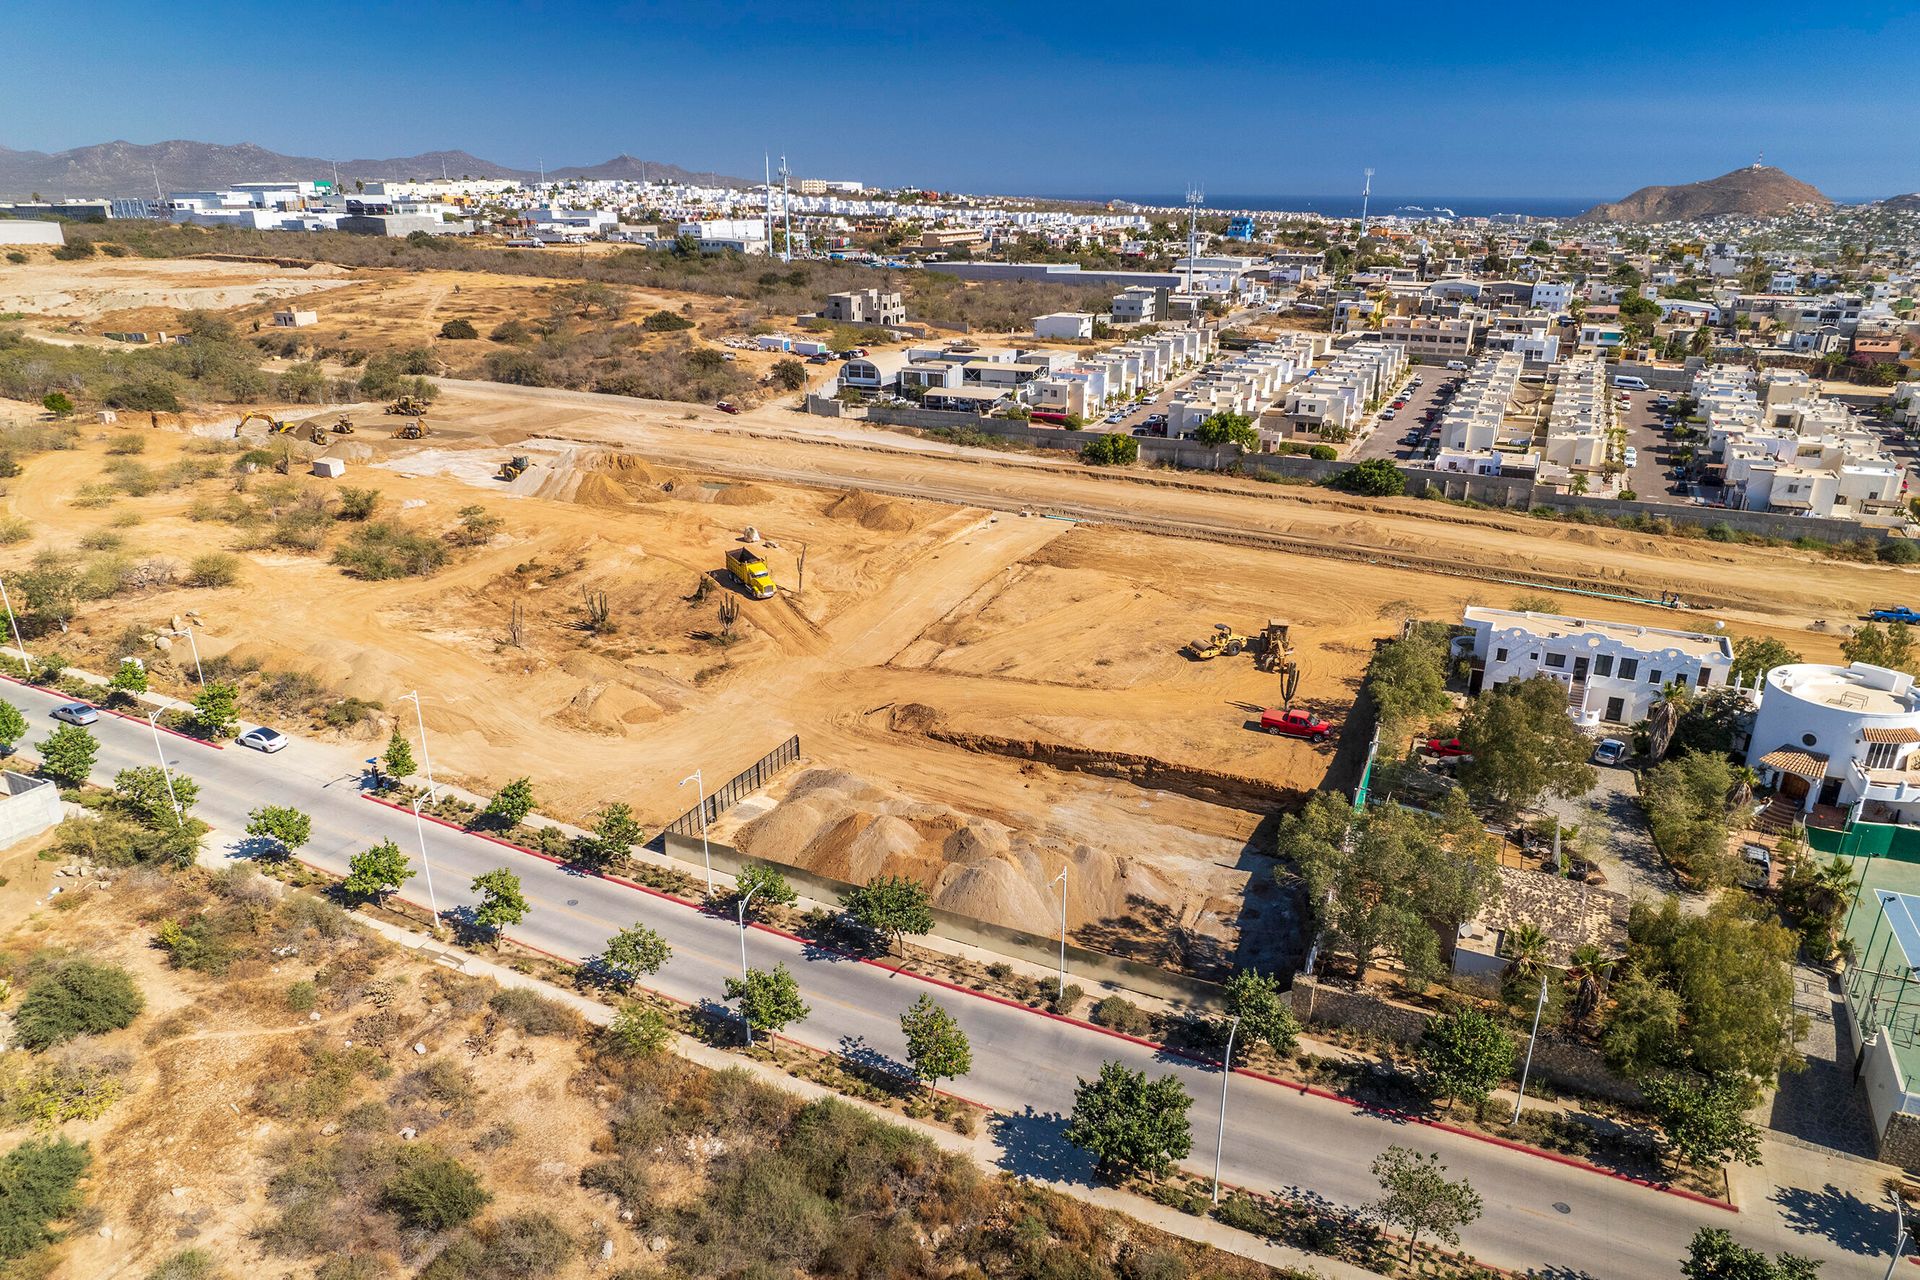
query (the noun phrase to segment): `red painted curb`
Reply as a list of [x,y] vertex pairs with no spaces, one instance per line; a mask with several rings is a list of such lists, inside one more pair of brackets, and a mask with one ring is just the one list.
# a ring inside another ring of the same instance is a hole
[[159,731],[177,738],[216,750],[225,750],[222,744],[209,741],[156,722],[149,722],[145,716],[136,715],[103,705],[86,699],[72,698],[59,689],[41,685],[22,678],[0,673],[0,679],[58,697],[68,697],[69,701],[83,703],[103,713],[136,723],[148,723]]
[[[1580,1159],[1438,1120],[1390,1108],[1246,1067],[1234,1067],[1235,1074],[1402,1122],[1426,1127],[1734,1213],[1741,1212],[1739,1206],[1675,1186],[1615,1171]],[[750,928],[950,991],[1042,1017],[1207,1066],[1220,1066],[1219,1061],[1066,1015],[1061,1015],[943,979],[821,944],[761,922],[750,922]],[[475,832],[422,811],[420,818],[556,865],[568,865],[565,860],[483,833]],[[582,869],[581,873],[703,912],[702,904],[616,876]],[[363,797],[400,812],[412,814],[411,808],[362,792]],[[566,964],[564,957],[551,956]]]

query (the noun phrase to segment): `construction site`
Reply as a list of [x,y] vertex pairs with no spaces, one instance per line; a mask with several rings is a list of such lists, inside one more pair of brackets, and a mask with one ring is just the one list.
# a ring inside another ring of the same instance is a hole
[[[153,468],[222,440],[284,451],[288,484],[323,495],[341,486],[379,489],[382,513],[417,529],[444,530],[474,507],[499,523],[431,576],[376,582],[347,576],[324,555],[255,547],[195,511],[235,487],[231,475],[101,506],[75,501],[101,478],[110,426],[83,430],[79,448],[36,456],[4,501],[34,532],[4,556],[13,564],[118,527],[129,554],[183,561],[211,546],[234,545],[246,560],[240,581],[213,589],[163,585],[81,610],[61,648],[75,663],[101,663],[124,630],[197,608],[202,655],[239,656],[387,707],[386,719],[344,731],[384,739],[402,695],[418,688],[437,775],[478,792],[530,775],[542,813],[575,822],[621,799],[653,830],[693,807],[692,772],[717,785],[796,734],[803,759],[718,821],[711,838],[844,880],[903,873],[927,883],[941,908],[1043,935],[1057,928],[1059,871],[1068,868],[1067,929],[1080,944],[1215,977],[1231,964],[1288,969],[1302,953],[1299,905],[1272,861],[1271,823],[1315,788],[1352,786],[1372,728],[1349,717],[1372,648],[1409,617],[1458,618],[1461,607],[1554,590],[1555,607],[1617,619],[1779,636],[1814,661],[1831,657],[1857,608],[1887,592],[1888,568],[1812,561],[1812,554],[1557,524],[1415,500],[1376,502],[1228,477],[1096,473],[1057,455],[983,449],[809,417],[772,402],[739,414],[629,397],[445,379],[432,405],[284,406],[259,416],[202,409],[147,437],[142,462]],[[5,403],[0,418],[31,420],[35,407]],[[1296,710],[1298,730],[1262,716]]]

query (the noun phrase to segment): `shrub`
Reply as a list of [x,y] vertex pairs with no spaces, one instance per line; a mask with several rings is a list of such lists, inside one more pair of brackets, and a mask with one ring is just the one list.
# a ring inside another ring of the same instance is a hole
[[289,986],[286,993],[286,1005],[290,1011],[300,1013],[311,1011],[317,1003],[317,990],[312,980],[299,980]]
[[621,1054],[638,1057],[651,1056],[665,1050],[671,1039],[671,1031],[664,1016],[657,1010],[630,1002],[619,1009],[605,1032],[606,1041]]
[[1315,444],[1308,449],[1308,457],[1317,460],[1335,460],[1338,456],[1338,451],[1336,447],[1326,444]]
[[439,332],[439,338],[454,340],[474,339],[479,336],[476,327],[467,319],[455,319],[444,323]]
[[1130,1001],[1121,996],[1109,996],[1094,1004],[1091,1013],[1091,1020],[1098,1025],[1131,1035],[1144,1035],[1151,1029],[1150,1016]]
[[190,562],[186,579],[187,585],[204,588],[217,588],[233,585],[240,575],[241,559],[232,553],[216,551],[199,554]]
[[504,1020],[515,1026],[525,1035],[569,1037],[577,1035],[581,1024],[579,1016],[570,1008],[531,989],[513,987],[500,990],[489,1001],[490,1008]]
[[1920,563],[1920,542],[1908,539],[1900,539],[1886,542],[1879,547],[1877,554],[1881,562],[1902,565]]
[[649,332],[659,333],[688,330],[695,327],[694,321],[674,312],[663,309],[649,314],[641,323],[642,327]]
[[202,1249],[190,1248],[178,1252],[170,1256],[148,1274],[147,1280],[217,1280],[225,1274],[212,1254]]
[[99,1035],[128,1026],[143,1008],[144,1000],[129,974],[117,966],[73,959],[32,981],[14,1016],[15,1039],[29,1050],[41,1051],[85,1035]]
[[79,1209],[83,1199],[78,1185],[91,1160],[85,1146],[62,1139],[51,1142],[32,1140],[23,1143],[0,1159],[0,1258],[15,1259],[58,1239],[50,1224],[72,1217]]
[[400,1171],[384,1188],[382,1202],[408,1225],[439,1231],[472,1220],[491,1198],[475,1174],[458,1161],[431,1148],[410,1148],[405,1152]]
[[74,403],[68,396],[61,392],[55,391],[46,394],[42,399],[41,403],[47,411],[57,416],[65,416],[72,413],[74,409]]
[[533,334],[525,323],[517,319],[509,319],[496,326],[488,335],[491,341],[512,344],[524,343],[532,340]]
[[1405,475],[1388,459],[1377,458],[1364,461],[1334,477],[1330,482],[1332,486],[1361,495],[1378,497],[1399,496],[1405,492]]
[[383,580],[432,574],[446,563],[448,552],[440,540],[391,521],[371,521],[354,530],[345,544],[334,552],[333,562],[351,575],[370,580]]
[[8,517],[0,520],[0,545],[14,545],[32,538],[32,526],[26,519],[18,517]]
[[1056,984],[1048,998],[1048,1009],[1058,1015],[1070,1014],[1083,996],[1083,989],[1078,984],[1068,983],[1062,988]]
[[1130,435],[1104,434],[1086,443],[1080,451],[1081,462],[1091,465],[1129,465],[1138,460],[1138,441]]
[[165,381],[154,381],[121,383],[108,390],[102,398],[107,407],[134,411],[179,413],[183,408],[176,391]]
[[335,518],[344,521],[364,521],[370,518],[377,507],[381,497],[379,490],[342,487],[338,492],[339,503]]
[[138,434],[129,432],[114,436],[107,444],[106,453],[112,456],[132,456],[144,453],[146,446],[146,438]]

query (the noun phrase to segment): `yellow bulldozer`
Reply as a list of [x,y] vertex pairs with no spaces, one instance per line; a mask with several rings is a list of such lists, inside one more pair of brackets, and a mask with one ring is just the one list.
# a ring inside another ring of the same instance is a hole
[[417,440],[422,439],[432,434],[431,429],[423,418],[414,418],[392,432],[392,438],[410,440]]
[[496,478],[505,481],[512,481],[516,479],[528,469],[531,464],[529,458],[524,455],[516,455],[507,461],[503,462],[496,473]]
[[330,439],[329,433],[319,425],[313,425],[308,429],[307,437],[313,445],[326,445]]
[[421,416],[427,411],[428,405],[427,400],[411,395],[403,395],[385,407],[385,414],[394,415]]

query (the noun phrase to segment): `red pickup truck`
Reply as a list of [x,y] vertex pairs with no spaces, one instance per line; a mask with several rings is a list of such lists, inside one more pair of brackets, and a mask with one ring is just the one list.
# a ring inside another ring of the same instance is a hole
[[1260,728],[1270,733],[1307,739],[1317,744],[1325,741],[1330,737],[1332,730],[1330,723],[1303,710],[1267,709],[1261,713]]

